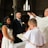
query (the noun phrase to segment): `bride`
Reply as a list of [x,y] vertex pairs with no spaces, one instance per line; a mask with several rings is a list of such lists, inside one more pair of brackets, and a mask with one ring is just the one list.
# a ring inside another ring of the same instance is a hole
[[5,17],[4,24],[2,27],[2,33],[3,35],[1,48],[13,48],[13,43],[14,39],[12,33],[13,31],[10,25],[11,23],[10,17],[6,16],[8,17]]

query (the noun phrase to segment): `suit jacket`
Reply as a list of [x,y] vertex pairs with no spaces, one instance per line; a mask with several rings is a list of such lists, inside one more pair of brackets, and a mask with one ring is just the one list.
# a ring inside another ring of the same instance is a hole
[[26,28],[25,24],[23,24],[21,25],[19,21],[16,19],[13,21],[12,27],[13,25],[13,33],[14,39],[15,37],[14,43],[22,42],[23,41],[16,36],[16,35],[21,33],[25,32],[25,26]]

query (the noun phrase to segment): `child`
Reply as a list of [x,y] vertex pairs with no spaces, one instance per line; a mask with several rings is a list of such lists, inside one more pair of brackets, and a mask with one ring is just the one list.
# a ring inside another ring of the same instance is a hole
[[26,40],[26,43],[25,48],[39,48],[43,47],[43,46],[46,42],[44,37],[37,26],[37,21],[33,18],[34,19],[30,19],[28,22],[29,27],[28,31],[24,34],[24,39],[22,40]]

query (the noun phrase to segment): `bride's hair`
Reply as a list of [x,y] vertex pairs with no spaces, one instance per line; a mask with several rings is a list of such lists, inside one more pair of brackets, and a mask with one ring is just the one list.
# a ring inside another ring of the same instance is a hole
[[7,22],[6,22],[8,18],[11,18],[8,16],[6,16],[3,21],[3,25],[5,25],[9,28],[11,29],[11,27],[12,29],[11,24],[7,24]]

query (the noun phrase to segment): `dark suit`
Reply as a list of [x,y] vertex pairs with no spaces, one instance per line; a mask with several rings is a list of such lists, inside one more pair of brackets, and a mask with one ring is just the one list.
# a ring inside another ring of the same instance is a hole
[[25,25],[23,23],[22,27],[20,23],[17,19],[13,21],[13,26],[12,24],[13,28],[13,35],[15,39],[14,43],[22,42],[23,41],[16,36],[16,35],[21,33],[25,32]]

